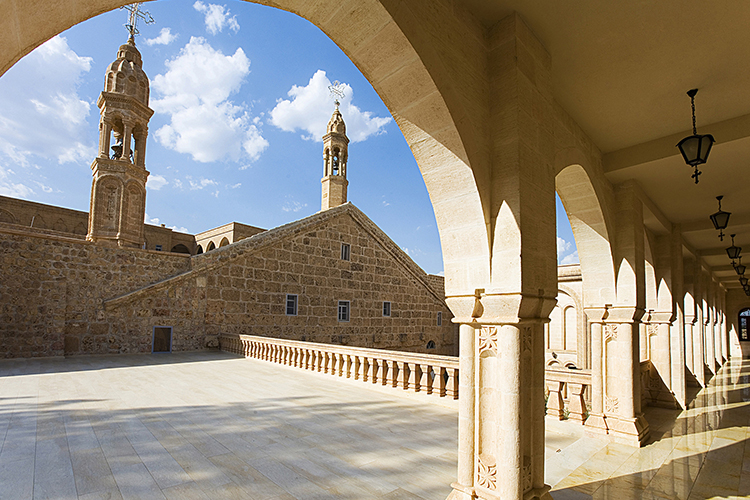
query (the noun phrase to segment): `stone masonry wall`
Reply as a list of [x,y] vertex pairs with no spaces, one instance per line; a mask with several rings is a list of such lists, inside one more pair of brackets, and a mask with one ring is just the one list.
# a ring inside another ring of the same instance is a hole
[[117,353],[150,351],[151,338],[143,335],[116,337],[111,335],[110,326],[103,314],[102,300],[140,288],[189,269],[189,257],[152,251],[102,247],[79,239],[24,232],[5,224],[0,224],[0,357],[60,356],[66,354]]
[[[173,350],[199,349],[220,333],[241,333],[286,339],[454,355],[455,331],[449,310],[441,298],[398,261],[400,250],[396,253],[380,242],[346,211],[312,226],[299,225],[284,229],[286,235],[280,236],[277,229],[193,258],[193,271],[131,295],[106,303],[107,317],[116,336],[127,336],[135,332],[151,331],[153,326],[171,326],[173,330]],[[350,322],[338,322],[338,300],[350,300]],[[294,317],[286,314],[286,294],[298,295],[298,314]],[[351,244],[351,261],[341,260],[341,243]],[[383,317],[383,301],[391,301],[391,317]],[[442,326],[437,325],[437,312],[442,312]],[[426,350],[429,340],[435,343],[435,349]],[[426,276],[412,261],[412,266]]]
[[[75,238],[20,229],[12,224],[0,224],[0,357],[22,357],[117,353],[151,352],[153,326],[173,327],[173,350],[190,350],[208,347],[219,333],[243,333],[298,340],[455,355],[455,327],[441,294],[431,288],[427,275],[354,206],[327,211],[202,255],[192,257],[162,252],[104,247]],[[338,322],[338,300],[350,300],[350,322]],[[286,316],[286,294],[298,295],[298,315]],[[341,242],[351,244],[351,261],[341,260]],[[383,301],[391,301],[391,317],[382,316]],[[442,312],[442,326],[437,326],[437,313]],[[435,342],[435,349],[426,349],[429,341]]]

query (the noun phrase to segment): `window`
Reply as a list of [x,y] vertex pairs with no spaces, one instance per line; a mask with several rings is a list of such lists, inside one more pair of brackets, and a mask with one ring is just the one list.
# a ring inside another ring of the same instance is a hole
[[442,326],[442,312],[437,312],[437,326]]
[[388,301],[384,301],[383,304],[382,315],[385,317],[390,317],[391,315],[391,303]]
[[286,294],[286,315],[296,316],[298,312],[298,296],[295,294]]
[[158,244],[156,245],[155,246],[155,250],[158,251],[162,251],[162,245]]
[[739,341],[750,341],[750,308],[746,308],[741,310],[739,314]]
[[341,260],[349,261],[350,259],[350,245],[345,243],[342,243],[341,248]]
[[436,345],[434,341],[433,340],[429,340],[426,346],[427,349],[435,349],[436,347]]
[[350,301],[338,301],[338,322],[348,322],[350,318]]

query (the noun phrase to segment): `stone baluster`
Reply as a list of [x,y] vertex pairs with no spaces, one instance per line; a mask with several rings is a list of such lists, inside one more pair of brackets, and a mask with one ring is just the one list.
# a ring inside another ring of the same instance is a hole
[[377,382],[381,385],[387,385],[387,365],[385,359],[378,360],[377,378]]
[[368,377],[367,381],[371,382],[373,384],[377,382],[377,371],[378,361],[374,358],[368,358]]
[[407,362],[398,361],[398,380],[397,387],[405,390],[409,390],[409,366]]
[[585,398],[586,384],[581,384],[569,383],[567,385],[569,392],[569,402],[568,406],[570,419],[578,421],[582,424],[584,424],[586,419],[586,405]]
[[396,377],[397,373],[397,365],[395,361],[391,360],[386,360],[385,362],[387,367],[386,380],[384,380],[384,385],[391,387],[396,387],[397,381]]
[[547,405],[546,415],[553,417],[559,420],[563,420],[564,416],[564,402],[562,394],[564,387],[564,382],[547,380],[546,383],[549,393]]
[[419,383],[422,392],[426,392],[428,394],[432,394],[432,366],[428,365],[421,365],[421,375]]
[[448,380],[446,382],[446,396],[455,399],[459,399],[459,369],[455,368],[447,368],[446,372],[448,376]]

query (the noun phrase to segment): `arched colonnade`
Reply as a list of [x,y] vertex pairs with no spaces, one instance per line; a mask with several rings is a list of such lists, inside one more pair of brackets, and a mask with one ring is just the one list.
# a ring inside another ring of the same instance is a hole
[[[604,176],[599,149],[552,98],[550,53],[517,14],[510,14],[489,31],[468,17],[452,14],[448,2],[396,2],[388,0],[315,1],[266,0],[257,2],[299,14],[320,28],[349,56],[383,99],[411,148],[427,186],[439,228],[445,267],[446,298],[460,326],[460,379],[458,470],[451,498],[513,499],[550,498],[544,480],[544,328],[558,296],[555,219],[555,190],[559,194],[569,216],[578,248],[583,279],[582,304],[590,331],[591,413],[586,425],[617,440],[638,446],[649,434],[641,409],[641,331],[645,328],[649,357],[664,386],[659,402],[684,406],[687,376],[701,383],[729,356],[722,288],[700,267],[700,260],[686,255],[677,225],[653,230],[644,225],[644,212],[652,208],[636,183],[613,185]],[[0,0],[0,73],[39,44],[79,22],[125,4],[123,0],[60,0],[40,11],[35,4]]]

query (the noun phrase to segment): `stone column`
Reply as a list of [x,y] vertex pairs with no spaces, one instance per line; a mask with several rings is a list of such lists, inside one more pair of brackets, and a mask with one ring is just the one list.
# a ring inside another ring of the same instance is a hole
[[586,427],[594,433],[603,434],[607,434],[607,427],[604,415],[603,366],[604,368],[603,358],[604,354],[603,345],[603,323],[607,316],[607,306],[600,308],[586,308],[585,311],[589,321],[591,330],[591,411],[588,418],[585,422]]
[[131,122],[123,120],[123,151],[120,160],[130,161],[130,153],[131,149],[133,124]]
[[653,311],[651,315],[649,328],[655,333],[654,342],[654,348],[652,352],[651,361],[658,375],[660,380],[654,381],[650,389],[653,393],[652,398],[653,403],[662,407],[673,408],[677,407],[672,388],[672,335],[671,335],[673,315],[672,311]]
[[695,310],[695,321],[693,331],[693,356],[694,360],[693,369],[693,373],[700,386],[705,386],[706,382],[704,350],[704,340],[705,330],[704,319],[702,269],[699,261],[696,258],[693,262],[693,270]]
[[686,359],[685,324],[684,315],[684,296],[685,292],[684,281],[683,252],[683,242],[680,224],[675,224],[673,228],[669,241],[671,267],[671,295],[670,299],[672,304],[673,321],[670,327],[670,341],[671,383],[670,387],[676,404],[681,408],[686,408],[687,402]]
[[608,310],[608,316],[603,327],[603,377],[604,413],[608,433],[615,441],[639,447],[649,436],[649,428],[641,409],[640,363],[639,359],[638,332],[643,311],[632,307],[614,306]]

